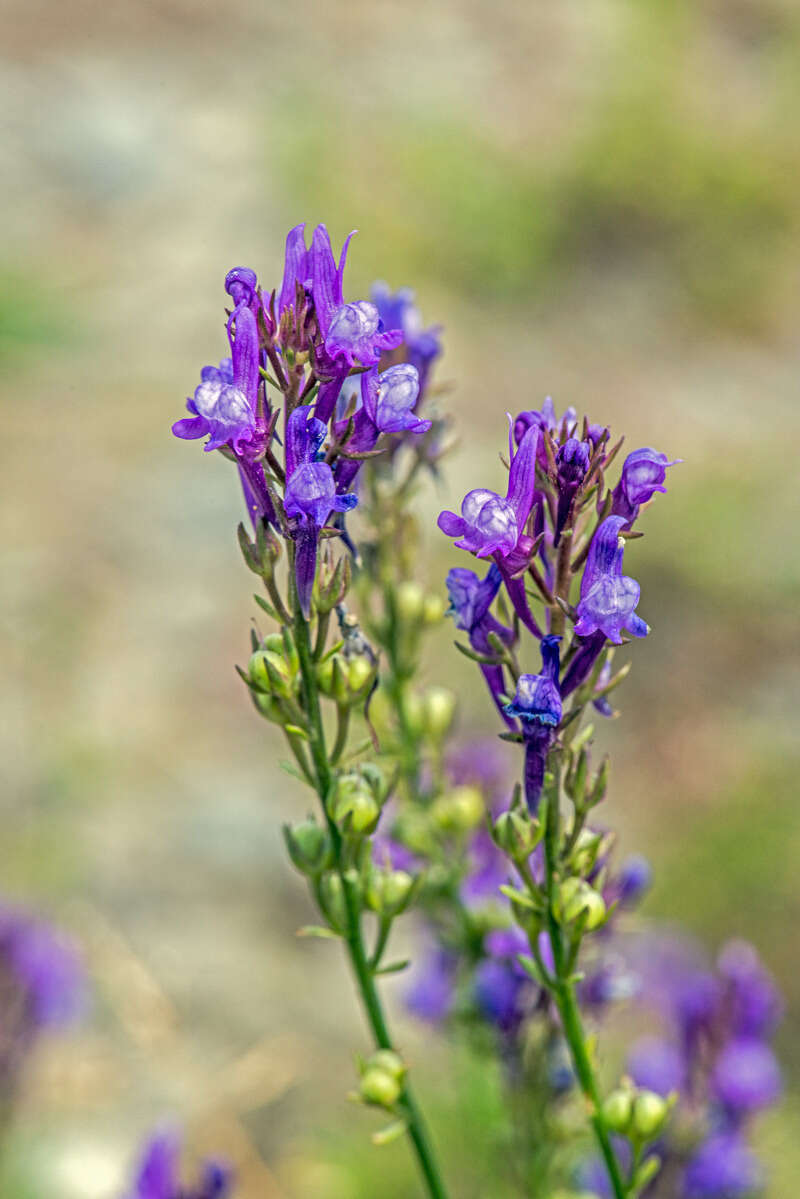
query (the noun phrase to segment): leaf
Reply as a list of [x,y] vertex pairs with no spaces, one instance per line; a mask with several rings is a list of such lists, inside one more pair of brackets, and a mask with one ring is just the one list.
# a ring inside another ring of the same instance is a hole
[[406,969],[410,964],[410,958],[393,962],[379,968],[374,971],[374,976],[398,973]]
[[254,598],[257,604],[274,620],[278,623],[280,623],[278,615],[273,607],[259,594],[255,594]]
[[339,939],[340,935],[328,927],[317,925],[306,925],[298,929],[296,935],[299,937],[314,937],[324,939]]
[[403,1120],[397,1120],[388,1125],[384,1128],[373,1133],[371,1137],[372,1143],[377,1146],[382,1146],[388,1144],[402,1136],[407,1130],[407,1123]]

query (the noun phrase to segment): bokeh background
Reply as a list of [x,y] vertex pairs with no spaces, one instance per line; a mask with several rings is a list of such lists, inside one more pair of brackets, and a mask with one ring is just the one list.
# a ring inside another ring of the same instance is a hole
[[[205,3],[6,0],[3,17],[0,224],[0,384],[2,388],[2,824],[0,889],[66,926],[81,945],[94,983],[85,1022],[39,1052],[2,1159],[0,1193],[9,1199],[110,1199],[119,1195],[142,1135],[164,1116],[184,1124],[191,1148],[223,1152],[239,1163],[242,1199],[363,1199],[414,1194],[403,1146],[372,1150],[369,1117],[346,1104],[352,1049],[365,1043],[337,947],[294,938],[310,912],[301,883],[285,866],[278,825],[308,803],[274,763],[279,748],[254,714],[232,668],[246,656],[252,585],[234,542],[240,502],[228,464],[168,435],[203,364],[223,355],[223,274],[240,262],[279,282],[284,232],[298,220],[327,221],[337,243],[356,226],[346,293],[362,296],[374,276],[415,287],[425,316],[446,326],[444,377],[460,442],[444,486],[420,497],[427,524],[470,486],[498,481],[506,410],[538,406],[546,393],[684,461],[644,521],[646,536],[627,552],[653,633],[637,650],[620,720],[601,734],[616,763],[610,812],[628,849],[646,851],[657,870],[647,914],[686,923],[713,951],[731,933],[755,939],[789,999],[780,1045],[789,1083],[785,1104],[759,1127],[774,1199],[793,1194],[800,1171],[798,772],[798,369],[800,365],[800,11],[793,0],[483,0]],[[386,985],[463,1196],[490,1194],[491,1082],[402,1016],[402,981]],[[445,627],[429,670],[460,690],[462,727],[474,731],[490,714]],[[456,559],[445,540],[429,534],[422,570],[434,580]]]

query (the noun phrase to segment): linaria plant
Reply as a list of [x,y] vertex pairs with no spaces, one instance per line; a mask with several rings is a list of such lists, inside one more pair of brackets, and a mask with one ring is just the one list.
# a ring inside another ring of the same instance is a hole
[[[508,417],[507,479],[500,490],[472,489],[456,512],[442,511],[438,527],[473,559],[450,569],[445,586],[461,652],[474,661],[486,687],[495,737],[460,747],[453,734],[455,695],[420,681],[424,639],[444,622],[444,588],[421,586],[414,492],[426,475],[439,476],[449,432],[432,374],[441,349],[439,328],[424,325],[411,292],[376,283],[369,299],[345,300],[343,276],[349,237],[337,261],[323,225],[307,239],[302,225],[288,233],[282,280],[261,288],[252,269],[236,268],[226,276],[228,357],[205,369],[175,435],[205,441],[236,466],[250,523],[238,529],[244,561],[264,586],[255,600],[271,627],[251,634],[251,657],[239,671],[257,712],[283,731],[295,775],[315,796],[315,813],[284,829],[288,855],[307,883],[320,917],[305,935],[339,939],[347,956],[371,1037],[352,1097],[386,1114],[375,1144],[408,1135],[426,1194],[443,1198],[447,1189],[401,1053],[390,1030],[380,991],[381,978],[410,966],[388,953],[395,922],[413,906],[427,942],[405,994],[410,1008],[428,1022],[467,1025],[499,1060],[513,1125],[514,1192],[544,1199],[570,1195],[728,1199],[753,1192],[758,1176],[744,1139],[746,1119],[776,1096],[780,1076],[766,1041],[778,1010],[774,989],[749,948],[734,944],[723,953],[715,981],[701,971],[666,1003],[664,980],[654,985],[628,936],[633,910],[649,883],[649,867],[639,856],[615,861],[613,832],[595,819],[609,782],[608,762],[593,753],[593,719],[612,715],[611,697],[629,669],[613,659],[619,646],[649,635],[629,563],[644,506],[665,489],[669,457],[648,447],[624,455],[607,428],[569,410],[557,417],[552,401]],[[594,1029],[605,1008],[639,988],[674,1028],[632,1049],[627,1071],[610,1090],[600,1081]],[[578,1091],[596,1145],[594,1153],[566,1109]]]

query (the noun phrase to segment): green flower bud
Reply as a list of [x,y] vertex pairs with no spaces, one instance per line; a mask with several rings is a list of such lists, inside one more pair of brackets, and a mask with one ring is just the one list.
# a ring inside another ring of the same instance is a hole
[[425,599],[423,591],[419,584],[411,580],[407,580],[400,583],[397,587],[395,593],[396,610],[401,620],[409,624],[415,624],[422,619]]
[[323,875],[320,881],[319,892],[320,906],[324,915],[333,929],[340,933],[344,933],[348,925],[348,913],[342,880],[338,873],[332,872]]
[[397,1101],[401,1093],[401,1085],[397,1078],[387,1070],[370,1066],[362,1076],[359,1091],[362,1100],[368,1104],[385,1108],[391,1108]]
[[261,715],[271,722],[282,725],[286,723],[286,718],[279,701],[274,696],[265,694],[258,692],[251,691],[250,694],[257,709]]
[[430,625],[438,623],[443,619],[446,610],[443,598],[437,594],[431,594],[425,597],[422,616],[424,623]]
[[366,902],[373,911],[388,916],[399,915],[405,908],[410,900],[414,884],[414,877],[407,872],[400,870],[383,871],[377,870],[372,872],[366,889]]
[[330,845],[327,832],[316,823],[312,817],[305,821],[294,826],[284,826],[283,832],[290,858],[297,869],[305,875],[312,876],[320,874],[330,863]]
[[283,656],[284,648],[283,639],[280,633],[272,633],[266,637],[261,648]]
[[424,713],[422,700],[416,692],[408,691],[404,698],[404,707],[406,722],[411,732],[416,736],[421,736],[424,731]]
[[282,656],[270,650],[257,650],[250,659],[248,670],[251,681],[266,692],[281,696],[290,696],[292,688],[292,678],[288,665]]
[[359,776],[345,776],[339,780],[333,799],[331,816],[344,830],[359,835],[367,834],[373,831],[377,825],[381,809],[372,791]]
[[334,660],[338,655],[331,655],[317,664],[315,673],[319,690],[326,696],[331,697],[333,690],[334,666]]
[[374,680],[376,673],[376,667],[364,654],[349,659],[347,667],[349,690],[354,694],[363,693]]
[[477,827],[485,816],[485,805],[482,792],[476,787],[469,785],[461,785],[437,797],[430,810],[432,818],[441,829],[447,832],[467,832]]
[[527,811],[520,807],[504,811],[495,822],[491,833],[496,845],[513,860],[521,861],[527,858],[542,838],[542,829],[538,820],[534,820]]
[[622,1087],[615,1090],[608,1096],[603,1105],[602,1112],[604,1120],[611,1131],[621,1134],[625,1134],[630,1126],[633,1108],[633,1097],[630,1088]]
[[393,1050],[382,1049],[373,1053],[369,1058],[366,1064],[367,1068],[377,1068],[383,1070],[400,1082],[406,1073],[406,1068],[400,1056]]
[[426,734],[434,741],[440,740],[448,730],[452,722],[456,705],[456,697],[452,691],[443,687],[435,686],[428,689],[423,698],[423,716]]
[[602,835],[591,831],[585,827],[580,833],[575,846],[570,857],[570,863],[576,874],[584,876],[590,872],[595,863],[603,840]]
[[598,926],[605,919],[606,909],[602,896],[583,880],[573,877],[565,880],[558,889],[555,907],[557,916],[562,924],[570,923],[585,914],[585,928],[590,931]]
[[667,1100],[653,1091],[643,1090],[636,1095],[633,1104],[633,1115],[632,1124],[633,1132],[643,1140],[649,1140],[658,1134],[665,1122],[670,1109]]

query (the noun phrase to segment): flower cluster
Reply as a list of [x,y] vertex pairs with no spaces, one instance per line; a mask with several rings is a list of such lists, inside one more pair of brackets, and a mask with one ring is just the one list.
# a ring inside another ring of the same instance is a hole
[[[354,489],[362,462],[376,452],[382,435],[426,433],[431,423],[415,413],[432,362],[440,350],[435,332],[417,329],[410,295],[381,289],[375,300],[345,301],[343,275],[350,238],[346,242],[337,264],[325,225],[317,226],[307,247],[302,224],[287,236],[283,277],[279,288],[263,291],[253,270],[239,266],[228,273],[224,284],[232,303],[226,319],[230,356],[201,370],[201,381],[186,404],[191,415],[173,424],[174,435],[187,440],[207,437],[206,450],[218,450],[237,463],[247,507],[255,526],[263,522],[291,545],[297,591],[303,614],[310,615],[320,538],[332,533],[344,534],[343,516],[359,502]],[[283,436],[278,435],[279,402],[283,411]],[[356,389],[348,387],[349,377],[356,376]]]
[[201,1166],[196,1185],[186,1188],[180,1181],[180,1140],[173,1131],[160,1131],[152,1136],[145,1145],[135,1176],[133,1188],[125,1199],[227,1199],[232,1193],[232,1175],[228,1165],[214,1160],[205,1161]]

